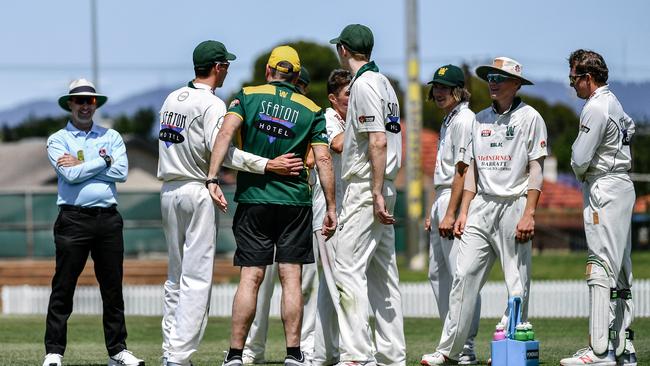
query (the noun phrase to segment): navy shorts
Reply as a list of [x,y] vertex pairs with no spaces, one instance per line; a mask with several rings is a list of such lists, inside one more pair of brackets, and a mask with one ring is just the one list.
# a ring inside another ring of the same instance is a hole
[[237,207],[233,222],[233,231],[237,246],[234,261],[234,266],[264,266],[272,264],[274,260],[279,263],[290,263],[303,264],[314,263],[314,257],[312,239],[312,208],[308,206],[301,206],[266,204],[252,204],[240,203]]

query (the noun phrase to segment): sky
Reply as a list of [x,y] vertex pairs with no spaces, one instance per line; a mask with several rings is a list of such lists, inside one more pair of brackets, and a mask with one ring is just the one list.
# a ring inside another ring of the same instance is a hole
[[[404,82],[406,77],[405,0],[252,1],[192,0],[179,1],[157,0],[98,0],[99,91],[116,100],[153,88],[181,86],[193,77],[191,50],[201,41],[212,38],[221,41],[239,58],[231,64],[225,86],[217,95],[227,95],[240,87],[242,82],[251,77],[254,58],[275,46],[287,41],[308,40],[326,44],[348,23],[361,23],[371,27],[375,37],[374,59],[382,71]],[[634,82],[650,80],[650,0],[607,1],[603,0],[487,1],[454,1],[418,0],[418,20],[419,54],[421,58],[420,79],[426,81],[439,65],[466,62],[473,66],[490,62],[496,56],[508,56],[522,63],[524,76],[535,81],[547,80],[566,81],[568,73],[566,58],[576,48],[592,49],[603,54],[610,69],[610,79]],[[0,110],[34,99],[55,99],[66,93],[70,80],[81,77],[92,78],[90,0],[49,1],[45,0],[23,0],[2,2],[0,29]]]

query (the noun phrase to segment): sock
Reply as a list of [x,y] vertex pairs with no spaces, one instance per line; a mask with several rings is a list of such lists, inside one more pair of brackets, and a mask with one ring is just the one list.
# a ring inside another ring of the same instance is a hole
[[227,355],[226,360],[230,360],[234,357],[237,356],[241,358],[243,354],[243,349],[236,349],[230,348]]
[[299,346],[295,347],[288,347],[286,348],[287,352],[287,355],[290,356],[294,357],[297,360],[302,360],[302,353]]

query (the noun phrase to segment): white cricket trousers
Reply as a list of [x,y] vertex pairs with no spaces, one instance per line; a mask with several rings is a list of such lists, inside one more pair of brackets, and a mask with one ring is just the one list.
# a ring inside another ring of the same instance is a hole
[[[454,239],[444,238],[439,235],[438,227],[440,222],[445,216],[449,203],[451,192],[449,187],[436,188],[435,201],[431,209],[431,223],[429,257],[429,270],[428,277],[434,293],[440,319],[444,322],[447,316],[449,309],[449,297],[456,268],[459,241]],[[463,349],[463,353],[474,353],[474,340],[477,334],[480,318],[480,294],[477,298],[469,334],[465,342]]]
[[[605,269],[610,276],[610,287],[618,289],[630,289],[633,281],[631,256],[631,223],[634,204],[636,198],[632,181],[626,173],[613,173],[594,177],[589,177],[583,186],[585,234],[588,246],[588,254],[590,259],[595,259],[605,265]],[[622,330],[628,328],[633,321],[634,313],[633,299],[616,301],[608,308],[601,309],[608,314],[602,314],[612,321],[623,322]],[[622,319],[616,319],[622,315]]]
[[207,189],[202,182],[188,181],[172,181],[163,183],[161,191],[161,205],[163,226],[168,249],[168,276],[164,286],[164,301],[162,325],[163,341],[162,345],[163,355],[167,357],[168,361],[183,364],[189,363],[190,357],[197,349],[206,327],[209,307],[218,219],[216,209]]
[[[264,360],[265,350],[268,332],[270,307],[278,271],[278,263],[274,263],[266,267],[264,280],[262,282],[258,293],[257,302],[256,313],[245,342],[244,353],[258,360]],[[314,351],[314,331],[316,322],[318,285],[318,270],[317,266],[318,258],[318,243],[316,239],[317,232],[314,232],[313,246],[315,263],[306,264],[302,265],[302,285],[303,307],[303,318],[302,322],[300,347],[305,354],[306,358],[311,359]]]
[[[315,239],[318,241],[322,272],[318,289],[317,304],[317,313],[315,330],[314,335],[314,352],[312,361],[312,365],[317,366],[333,365],[339,363],[339,332],[336,305],[340,302],[332,300],[332,295],[338,297],[333,273],[335,253],[335,243],[337,239],[337,232],[329,240],[325,241],[325,237],[320,232],[315,232]],[[330,292],[330,288],[335,290]]]
[[[401,297],[395,251],[395,237],[393,225],[382,225],[374,216],[370,180],[358,180],[354,178],[348,182],[343,200],[341,213],[339,217],[339,230],[335,250],[335,267],[334,274],[338,295],[333,297],[333,301],[338,301],[339,308],[338,319],[340,334],[340,361],[375,361],[381,365],[405,365],[406,357]],[[396,199],[396,192],[393,182],[385,180],[383,193],[388,211],[393,213]],[[375,331],[376,353],[374,353],[373,338],[369,321],[369,305],[375,316]]]
[[[523,215],[526,203],[526,197],[501,197],[477,194],[470,204],[465,230],[459,242],[455,275],[449,301],[449,311],[445,320],[439,345],[437,350],[454,360],[461,351],[470,331],[475,314],[475,303],[495,261],[499,258],[505,278],[508,297],[519,296],[522,300],[522,321],[526,321],[527,317],[529,295],[532,245],[531,241],[520,243],[515,240],[516,226]],[[505,315],[501,322],[506,323],[507,319]],[[506,298],[504,304],[507,310]]]

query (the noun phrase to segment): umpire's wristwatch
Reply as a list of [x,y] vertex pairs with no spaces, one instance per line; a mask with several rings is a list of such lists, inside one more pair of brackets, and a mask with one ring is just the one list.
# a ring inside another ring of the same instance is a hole
[[106,164],[106,167],[110,167],[112,163],[112,160],[110,156],[106,155],[102,157],[104,160]]
[[208,186],[211,184],[215,184],[220,185],[220,181],[218,177],[212,177],[214,178],[207,179],[205,182],[205,183],[206,188],[210,188]]

